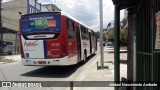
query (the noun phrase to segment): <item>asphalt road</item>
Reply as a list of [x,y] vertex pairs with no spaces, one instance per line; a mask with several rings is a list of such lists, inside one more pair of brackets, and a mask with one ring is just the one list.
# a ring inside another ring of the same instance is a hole
[[[79,63],[77,65],[71,66],[44,66],[24,66],[20,63],[22,62],[16,62],[5,64],[1,64],[0,67],[0,81],[74,81],[82,71],[86,69],[89,65],[91,63],[95,60],[98,55],[96,54],[99,54],[99,49],[94,56],[93,54],[92,56],[88,58],[88,60],[85,64]],[[65,87],[49,87],[47,88],[0,88],[0,90],[58,90],[64,90],[67,88]]]
[[[92,63],[95,63],[95,61],[99,55],[100,51],[98,46],[98,50],[95,55],[92,56],[88,58],[88,61],[84,64],[80,63],[74,66],[54,66],[50,66],[46,67],[42,66],[24,66],[20,63],[22,62],[17,62],[5,64],[0,64],[0,81],[72,81],[76,80],[81,81],[84,76],[83,74],[88,70],[86,69],[90,67]],[[44,88],[45,87],[41,88],[0,88],[0,90],[70,90],[70,88],[68,87],[50,87]],[[104,61],[113,61],[114,59],[114,53],[108,53],[107,49],[108,50],[113,49],[111,48],[107,48],[107,46],[105,46],[104,49]],[[120,55],[122,59],[126,59],[127,55],[126,53],[121,53],[121,55]],[[123,74],[122,76],[126,75],[126,72],[124,72]],[[87,79],[88,81],[90,77],[87,77]],[[110,69],[113,69],[113,67],[110,67]],[[127,68],[125,67],[120,67],[123,68]],[[92,76],[93,78],[93,75]]]

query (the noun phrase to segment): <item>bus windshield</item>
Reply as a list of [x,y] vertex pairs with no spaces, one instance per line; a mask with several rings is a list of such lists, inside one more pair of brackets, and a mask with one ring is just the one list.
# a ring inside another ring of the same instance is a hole
[[42,13],[30,14],[22,16],[20,21],[21,27],[21,31],[23,36],[33,35],[42,34],[53,34],[60,33],[61,31],[61,16],[60,12],[51,12],[49,13]]

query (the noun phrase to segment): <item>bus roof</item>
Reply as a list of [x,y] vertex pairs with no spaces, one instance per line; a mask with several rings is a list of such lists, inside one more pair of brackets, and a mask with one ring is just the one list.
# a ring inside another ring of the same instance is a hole
[[47,13],[58,12],[62,13],[60,14],[63,15],[75,21],[85,27],[91,30],[92,30],[92,29],[83,23],[72,16],[63,11],[53,11],[51,12],[43,12],[31,13],[22,15],[21,17],[30,15],[34,14],[43,13]]

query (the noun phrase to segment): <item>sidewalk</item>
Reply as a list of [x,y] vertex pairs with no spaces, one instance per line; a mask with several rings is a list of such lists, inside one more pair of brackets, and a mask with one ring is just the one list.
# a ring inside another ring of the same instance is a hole
[[[111,46],[105,46],[104,49],[104,61],[107,62],[113,61],[114,63],[114,48]],[[120,50],[120,59],[123,64],[123,62],[126,63],[124,61],[128,60],[127,59],[127,48],[125,47],[121,47]],[[108,60],[105,60],[106,59]]]
[[[96,60],[95,59],[89,67],[88,65],[88,68],[83,71],[75,80],[76,81],[114,81],[114,63],[107,63],[105,62],[112,61],[113,61],[114,57],[114,53],[109,53],[109,50],[113,49],[109,47],[104,47],[104,63],[105,61],[104,65],[106,66],[106,65],[110,67],[107,69],[105,69],[97,70],[97,63],[95,62],[99,62],[99,66],[100,64],[100,56],[98,56]],[[114,87],[74,87],[73,90],[114,90]],[[120,78],[123,77],[125,77],[126,79],[127,75],[127,64],[120,64]],[[125,59],[127,58],[125,54],[127,53],[122,53],[124,54],[123,58]]]
[[[110,53],[111,52],[115,53],[114,52],[114,47],[112,46],[105,46],[104,49],[104,51],[106,51]],[[127,47],[120,47],[120,52],[123,53],[127,52]]]
[[8,55],[0,56],[0,64],[4,64],[14,62],[20,61],[21,59],[21,58],[20,54],[16,55]]

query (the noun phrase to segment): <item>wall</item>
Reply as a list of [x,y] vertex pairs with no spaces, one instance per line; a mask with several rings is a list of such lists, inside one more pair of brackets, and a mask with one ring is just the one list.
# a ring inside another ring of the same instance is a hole
[[[4,27],[18,32],[19,30],[19,20],[21,16],[19,13],[20,11],[22,14],[33,13],[40,12],[41,10],[41,5],[41,4],[37,2],[39,0],[13,0],[11,1],[10,1],[2,3],[2,27]],[[6,41],[12,41],[16,47],[19,47],[19,36],[18,38],[17,34],[5,33],[7,34],[3,34],[3,40]],[[47,7],[52,11],[55,10],[60,10],[59,8],[51,4],[47,5]],[[49,11],[48,9],[46,10],[42,10],[43,11]],[[45,9],[46,7],[46,6],[44,7]],[[17,36],[17,40],[16,38]]]
[[24,13],[22,14],[26,14],[27,10],[27,3],[26,5],[27,1],[25,0],[12,0],[14,1],[10,1],[8,2],[2,3],[2,26],[8,28],[12,29],[16,31],[18,31],[19,27],[19,22],[20,16],[19,12]]
[[52,4],[45,4],[41,6],[41,10],[42,12],[49,11],[61,11],[61,9],[60,9],[56,6]]

